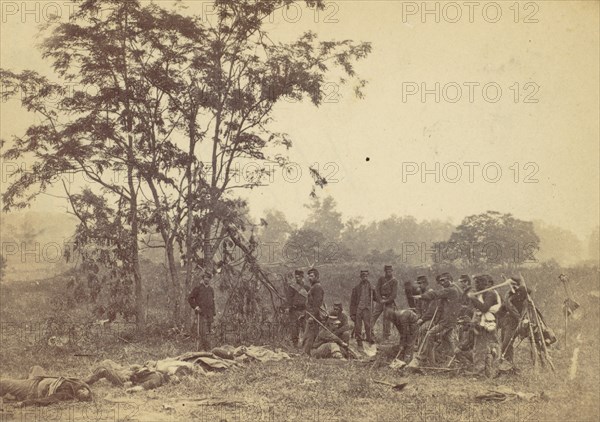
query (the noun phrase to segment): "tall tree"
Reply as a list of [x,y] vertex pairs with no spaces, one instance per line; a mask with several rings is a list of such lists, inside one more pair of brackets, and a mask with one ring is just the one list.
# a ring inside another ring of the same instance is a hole
[[[139,321],[143,318],[141,290],[143,286],[139,270],[138,243],[144,231],[158,231],[163,240],[176,299],[175,317],[183,319],[185,296],[191,286],[194,269],[211,270],[216,252],[224,240],[243,228],[244,220],[234,193],[236,189],[257,187],[270,170],[265,168],[241,177],[235,163],[245,160],[287,162],[283,155],[269,156],[271,149],[292,147],[288,134],[273,132],[269,127],[274,105],[285,98],[302,99],[306,96],[317,107],[322,101],[325,76],[334,68],[341,69],[340,83],[357,79],[356,94],[366,83],[357,77],[352,63],[367,56],[371,49],[370,43],[355,43],[349,40],[320,42],[314,33],[308,32],[292,43],[274,43],[263,29],[264,20],[278,8],[285,7],[293,1],[218,0],[214,2],[216,21],[203,20],[198,16],[184,17],[177,11],[168,11],[155,4],[143,6],[137,1],[85,0],[70,22],[54,24],[44,44],[44,56],[52,59],[58,76],[85,86],[94,85],[99,88],[96,94],[79,93],[52,106],[46,100],[52,96],[64,95],[64,88],[33,72],[14,73],[2,70],[2,76],[14,90],[29,93],[21,99],[26,108],[43,116],[43,123],[30,127],[24,136],[17,139],[4,156],[12,158],[34,155],[36,176],[18,174],[4,196],[6,210],[27,205],[37,193],[52,185],[58,175],[68,172],[81,173],[115,199],[127,214]],[[176,251],[178,246],[185,265],[185,280],[180,280]],[[324,2],[308,0],[307,5],[323,8]],[[108,177],[117,171],[126,176],[117,180]]]

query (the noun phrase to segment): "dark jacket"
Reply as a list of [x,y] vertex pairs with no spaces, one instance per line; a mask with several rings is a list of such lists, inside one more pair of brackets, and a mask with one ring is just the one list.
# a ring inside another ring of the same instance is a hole
[[324,292],[320,282],[316,282],[316,283],[312,285],[308,292],[306,304],[306,310],[312,314],[315,318],[321,318],[320,311],[323,304]]
[[498,299],[494,291],[489,291],[482,293],[483,302],[477,297],[472,298],[471,301],[472,305],[482,313],[486,313],[490,311],[490,308],[498,303]]
[[197,305],[200,309],[200,315],[209,316],[213,317],[216,313],[215,311],[214,296],[214,292],[212,286],[207,286],[200,284],[194,288],[188,297],[188,301],[191,307],[195,309]]
[[519,320],[521,316],[527,307],[527,293],[531,294],[531,291],[523,286],[517,286],[514,292],[510,291],[507,294],[501,308],[497,314],[499,319],[510,318]]
[[375,290],[376,292],[376,300],[383,304],[390,304],[394,303],[397,295],[397,280],[393,277],[388,280],[384,275],[378,279]]
[[398,331],[401,339],[407,339],[415,335],[418,329],[417,323],[418,317],[416,313],[412,311],[408,310],[404,310],[400,311],[391,311],[388,318],[394,325]]
[[307,297],[303,287],[299,286],[287,285],[285,287],[285,291],[288,309],[301,310],[305,310],[306,308]]
[[[359,282],[353,289],[351,294],[350,307],[349,311],[351,319],[354,320],[357,312],[361,294],[362,288],[362,282]],[[370,287],[371,303],[375,300],[376,293],[374,288]]]
[[438,307],[439,320],[438,324],[445,326],[452,326],[456,324],[461,308],[461,302],[462,292],[455,284],[451,283],[449,287],[444,288],[437,290],[428,291],[422,295],[422,300],[439,300],[439,309]]
[[[417,300],[416,307],[416,312],[420,319],[424,322],[429,321],[433,318],[438,302],[437,300],[426,300],[422,298]],[[421,295],[428,292],[433,292],[433,289],[429,288],[425,292],[421,292]],[[439,319],[439,309],[435,319]]]
[[343,311],[339,314],[335,314],[340,321],[341,322],[340,326],[336,328],[334,332],[338,335],[342,333],[351,329],[351,328],[348,322],[348,317]]

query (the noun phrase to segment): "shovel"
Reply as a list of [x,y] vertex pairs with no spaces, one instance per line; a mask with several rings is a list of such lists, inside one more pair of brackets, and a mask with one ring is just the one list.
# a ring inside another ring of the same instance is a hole
[[385,381],[377,380],[373,380],[373,382],[391,387],[393,391],[402,391],[408,384],[408,382],[402,382],[397,384],[393,384]]

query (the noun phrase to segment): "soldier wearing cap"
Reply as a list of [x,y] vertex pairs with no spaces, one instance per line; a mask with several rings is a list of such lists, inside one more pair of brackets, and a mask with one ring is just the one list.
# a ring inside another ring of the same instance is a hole
[[287,302],[287,308],[288,312],[291,341],[295,348],[298,346],[298,342],[300,335],[303,331],[304,321],[304,317],[306,309],[307,293],[307,289],[304,283],[304,272],[300,270],[294,271],[295,285],[290,283],[285,286],[285,291]]
[[327,329],[321,328],[314,342],[312,356],[316,358],[326,358],[345,359],[345,353],[348,349],[348,343],[335,334],[336,330],[341,326],[341,322],[335,315],[330,315],[325,323]]
[[357,340],[358,346],[361,347],[363,338],[362,333],[362,326],[365,325],[365,335],[369,345],[374,343],[372,332],[371,320],[372,316],[373,302],[375,299],[375,291],[368,280],[369,270],[361,270],[360,275],[361,281],[352,290],[350,305],[350,317],[355,324],[354,331],[354,335]]
[[[375,290],[376,294],[376,302],[373,317],[372,325],[375,325],[380,315],[387,309],[395,310],[395,301],[397,294],[397,281],[393,276],[393,270],[391,265],[384,265],[384,275],[378,279]],[[383,322],[383,340],[387,340],[390,335],[390,323],[384,317]]]
[[313,344],[319,332],[319,325],[315,318],[321,320],[322,318],[322,314],[321,307],[323,306],[324,292],[319,279],[319,273],[317,269],[311,268],[308,272],[308,276],[311,286],[307,294],[306,311],[306,321],[304,338],[303,343],[304,353],[309,356],[310,356]]
[[193,288],[193,289],[188,297],[188,301],[190,305],[194,310],[197,316],[199,342],[200,350],[210,350],[210,335],[212,322],[216,313],[214,299],[214,289],[209,285],[211,278],[211,274],[205,271],[202,276],[202,283]]

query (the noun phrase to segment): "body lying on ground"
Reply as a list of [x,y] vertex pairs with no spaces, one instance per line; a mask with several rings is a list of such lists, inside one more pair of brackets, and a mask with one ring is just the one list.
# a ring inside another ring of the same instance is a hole
[[93,369],[93,374],[85,380],[87,384],[92,385],[101,379],[105,379],[115,386],[123,387],[124,386],[130,386],[127,390],[129,392],[154,389],[170,381],[169,374],[144,366],[138,365],[122,366],[111,360],[105,360]]
[[0,379],[0,397],[17,401],[22,406],[34,405],[41,406],[47,406],[58,402],[74,400],[83,401],[90,401],[92,397],[91,389],[86,383],[76,378],[46,376],[42,368],[38,366],[34,366],[31,371],[28,379],[18,379],[4,378]]
[[178,381],[179,377],[196,373],[203,374],[207,372],[222,371],[239,366],[245,362],[254,361],[262,362],[269,361],[277,361],[291,358],[286,353],[279,351],[273,351],[261,346],[247,346],[234,347],[225,345],[214,349],[210,352],[189,352],[179,356],[155,361],[149,361],[142,365],[135,364],[126,366],[121,365],[111,360],[105,360],[95,367],[92,375],[85,381],[91,385],[103,379],[118,387],[127,387],[127,392],[134,392],[153,389],[170,382]]

